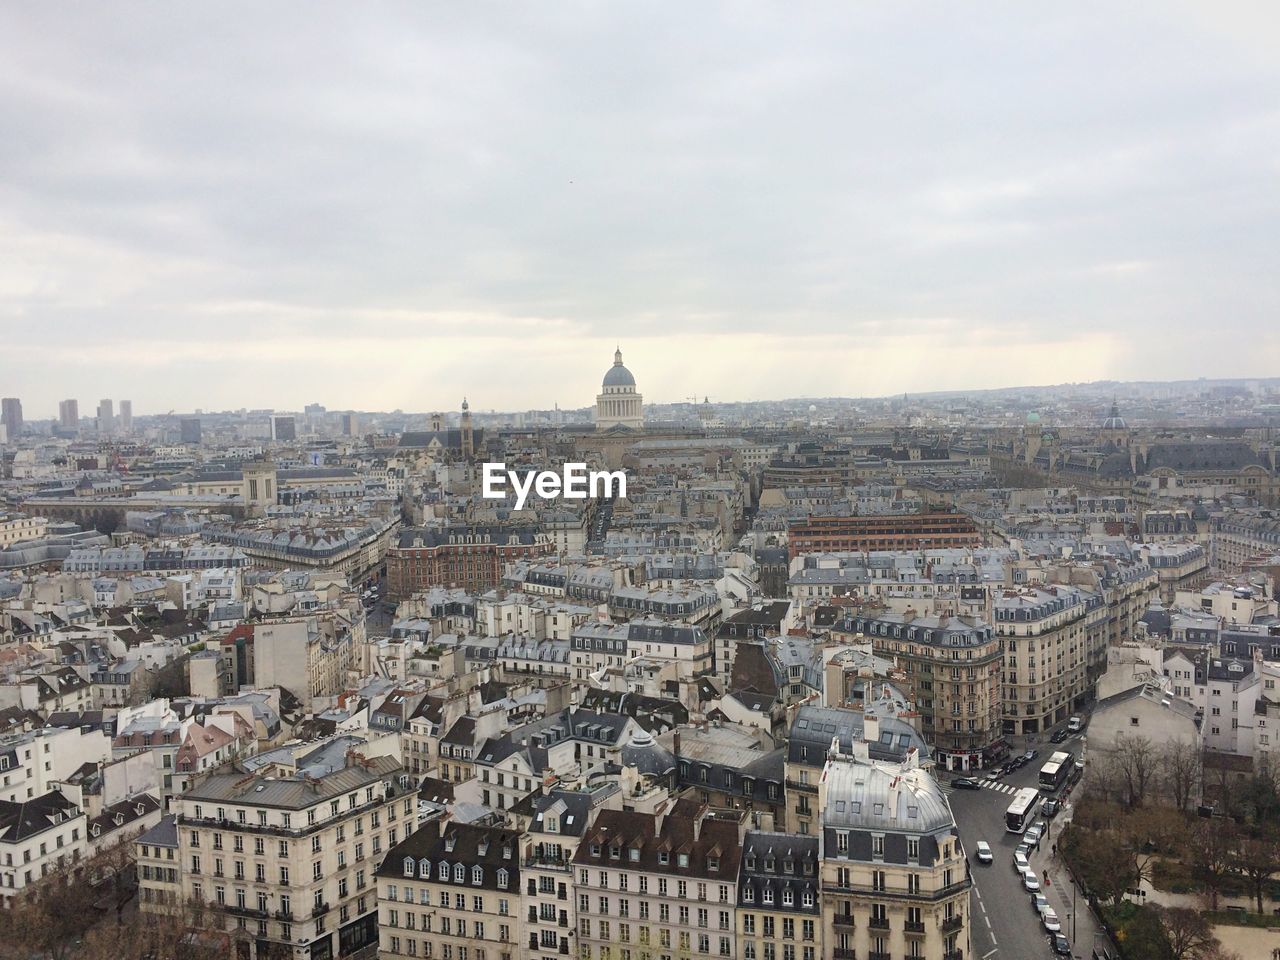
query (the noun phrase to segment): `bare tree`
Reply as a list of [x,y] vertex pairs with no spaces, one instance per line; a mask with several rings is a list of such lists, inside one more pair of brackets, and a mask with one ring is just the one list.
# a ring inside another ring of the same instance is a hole
[[1236,850],[1238,837],[1235,825],[1232,821],[1216,817],[1201,820],[1193,833],[1191,847],[1193,871],[1210,898],[1211,909],[1217,910],[1219,897],[1227,879],[1236,874]]
[[1132,871],[1139,883],[1143,880],[1150,882],[1156,858],[1162,854],[1182,854],[1191,836],[1187,820],[1174,809],[1162,806],[1148,806],[1130,811],[1115,821],[1114,828],[1118,846],[1131,857]]
[[1111,757],[1126,805],[1131,808],[1142,806],[1148,791],[1159,765],[1159,757],[1150,739],[1142,734],[1116,733]]
[[55,960],[69,960],[73,955],[76,944],[100,916],[93,907],[99,896],[92,886],[73,877],[69,872],[61,871],[50,875],[17,895],[9,911],[0,911],[0,957],[26,960],[34,956]]
[[1256,905],[1258,913],[1263,913],[1263,893],[1280,857],[1280,840],[1272,830],[1241,838],[1235,852],[1235,865],[1240,874],[1248,880]]
[[1202,758],[1200,752],[1193,743],[1180,739],[1168,742],[1163,749],[1161,759],[1164,770],[1164,784],[1167,795],[1177,809],[1182,812],[1188,812],[1198,793],[1202,772]]
[[1212,926],[1201,912],[1188,908],[1167,908],[1155,906],[1161,927],[1168,942],[1168,957],[1172,960],[1208,960],[1221,946],[1212,931]]

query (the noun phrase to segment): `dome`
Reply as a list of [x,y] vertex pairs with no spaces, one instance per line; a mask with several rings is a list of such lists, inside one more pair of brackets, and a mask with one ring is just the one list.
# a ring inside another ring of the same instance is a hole
[[642,730],[633,737],[630,743],[622,747],[622,763],[626,766],[635,766],[641,775],[662,776],[676,768],[676,759],[671,752],[659,744],[648,731]]
[[1126,421],[1120,416],[1117,404],[1113,402],[1108,416],[1103,422],[1102,429],[1107,430],[1126,430],[1127,426]]
[[603,387],[610,387],[635,386],[635,379],[629,370],[623,365],[621,352],[619,348],[615,353],[614,364],[607,372],[603,380]]
[[1035,411],[1031,411],[1026,416],[1026,422],[1029,424],[1037,424],[1041,422],[1041,415]]

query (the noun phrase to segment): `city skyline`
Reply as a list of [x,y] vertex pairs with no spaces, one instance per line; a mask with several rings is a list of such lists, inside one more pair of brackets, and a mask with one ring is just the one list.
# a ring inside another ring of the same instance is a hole
[[[759,399],[805,393],[860,396],[1050,381],[1265,374],[1280,367],[1266,242],[1277,226],[1275,94],[1280,85],[1275,14],[1170,6],[1156,13],[1072,10],[941,11],[929,37],[903,9],[830,7],[814,18],[714,6],[689,13],[677,38],[662,20],[608,8],[517,12],[497,23],[469,11],[392,7],[376,21],[339,6],[305,19],[281,7],[241,20],[199,13],[159,18],[127,5],[67,22],[40,7],[5,11],[2,119],[21,149],[6,157],[0,236],[9,276],[0,293],[8,378],[1,391],[51,412],[73,378],[88,400],[126,379],[139,410],[241,406],[246,393],[275,408],[299,407],[320,391],[333,407],[417,408],[426,383],[440,396],[485,395],[493,408],[566,406],[588,399],[616,342],[622,342],[654,402],[701,394]],[[64,378],[46,369],[53,343]]]

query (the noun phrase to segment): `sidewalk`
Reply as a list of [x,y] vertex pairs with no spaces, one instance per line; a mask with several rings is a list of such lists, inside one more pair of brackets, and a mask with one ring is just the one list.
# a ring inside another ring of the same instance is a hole
[[1094,915],[1082,890],[1078,888],[1062,862],[1053,854],[1054,844],[1065,826],[1064,814],[1050,822],[1048,836],[1033,854],[1031,862],[1033,868],[1042,878],[1047,873],[1050,883],[1042,889],[1062,922],[1063,930],[1071,944],[1073,957],[1089,960],[1095,947],[1103,947],[1112,955],[1116,952],[1103,927]]

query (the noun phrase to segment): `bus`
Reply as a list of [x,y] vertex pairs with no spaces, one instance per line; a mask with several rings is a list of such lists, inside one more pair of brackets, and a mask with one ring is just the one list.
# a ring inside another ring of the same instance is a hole
[[1040,768],[1038,781],[1041,789],[1048,792],[1056,792],[1069,779],[1074,769],[1074,755],[1069,751],[1060,751],[1052,754],[1046,763]]
[[1006,812],[1006,828],[1008,832],[1022,833],[1027,823],[1035,814],[1039,797],[1039,791],[1033,787],[1026,787],[1018,790]]

